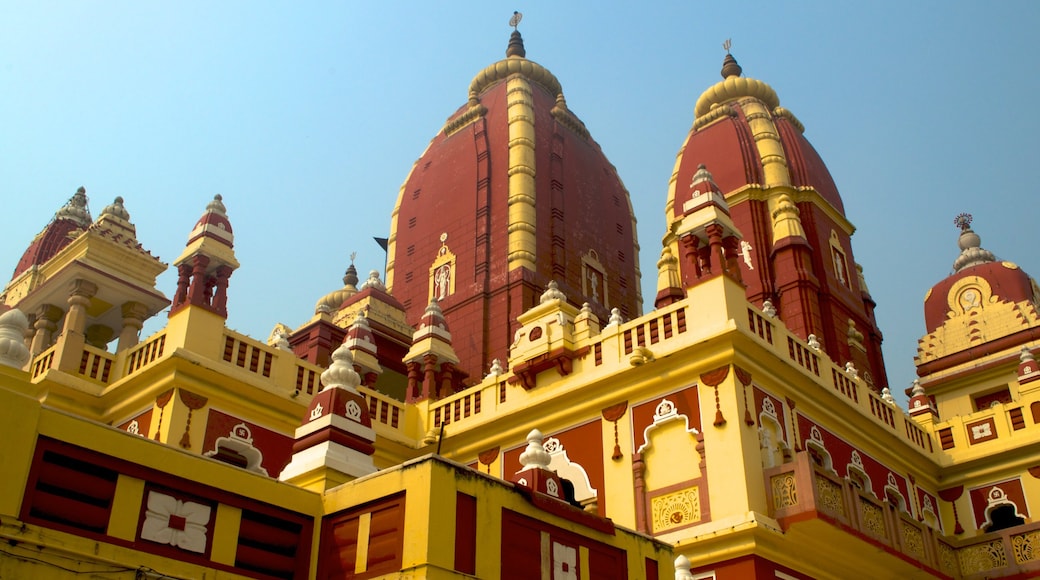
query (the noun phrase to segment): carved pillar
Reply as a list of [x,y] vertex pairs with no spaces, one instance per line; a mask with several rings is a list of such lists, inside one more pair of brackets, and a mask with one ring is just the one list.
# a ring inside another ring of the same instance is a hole
[[206,298],[206,270],[210,260],[208,256],[202,255],[195,255],[192,261],[192,271],[190,285],[188,289],[187,302],[197,306],[208,305],[208,301]]
[[147,308],[143,304],[131,301],[123,304],[121,308],[122,318],[122,326],[117,347],[117,351],[121,351],[125,349],[130,348],[138,344],[139,338],[139,333],[143,326],[144,319],[147,314]]
[[32,339],[30,352],[33,357],[39,354],[51,346],[53,342],[53,334],[57,327],[57,323],[65,312],[57,306],[46,304],[40,306],[36,313],[34,325],[35,331]]
[[742,283],[742,275],[739,264],[740,248],[740,240],[735,236],[729,236],[722,240],[724,254],[723,255],[723,262],[725,271],[734,279]]
[[694,280],[700,278],[702,274],[697,254],[698,253],[699,239],[690,233],[679,238],[683,258],[681,270],[683,281],[688,285]]
[[406,362],[407,374],[407,398],[408,402],[413,402],[417,400],[421,397],[420,382],[420,364],[417,362]]
[[714,223],[705,228],[705,231],[708,235],[708,244],[710,249],[709,260],[711,271],[720,273],[726,271],[726,265],[725,250],[723,246],[723,238],[724,230],[721,225]]
[[229,279],[234,270],[224,264],[216,269],[216,291],[213,299],[212,306],[215,312],[225,317],[227,316],[227,291]]
[[364,374],[363,377],[364,381],[363,386],[371,388],[375,388],[375,384],[379,374],[375,372],[371,371]]
[[191,279],[192,267],[189,263],[183,263],[178,266],[178,276],[177,287],[173,301],[171,312],[182,306],[187,302],[188,290]]
[[97,286],[89,281],[81,279],[76,279],[70,286],[70,294],[67,300],[69,308],[66,314],[64,326],[64,331],[84,335],[86,331],[87,314],[86,309],[90,302],[90,298],[94,296],[97,291]]
[[455,386],[454,382],[455,372],[455,367],[453,363],[445,362],[442,366],[440,376],[439,387],[437,395],[437,398],[444,398],[450,396],[455,393]]
[[428,354],[423,356],[423,361],[424,365],[423,369],[424,373],[422,387],[421,398],[425,399],[431,396],[431,393],[436,394],[436,368],[437,356],[433,354]]
[[644,475],[645,469],[645,465],[640,453],[634,453],[632,462],[635,497],[636,527],[638,531],[645,533],[649,533],[646,514],[646,495]]

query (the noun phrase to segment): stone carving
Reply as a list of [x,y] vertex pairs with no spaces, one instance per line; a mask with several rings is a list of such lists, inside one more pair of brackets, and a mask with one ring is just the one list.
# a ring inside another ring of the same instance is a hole
[[652,521],[652,527],[655,534],[666,530],[699,522],[702,518],[698,486],[679,491],[651,499]]
[[207,542],[207,529],[211,513],[211,507],[193,502],[179,500],[171,496],[151,490],[148,496],[145,518],[140,535],[141,539],[175,546],[181,549],[197,553],[205,553]]
[[783,508],[797,505],[798,501],[798,497],[795,477],[793,472],[788,472],[771,477],[771,485],[773,497],[773,506],[775,510],[779,510]]

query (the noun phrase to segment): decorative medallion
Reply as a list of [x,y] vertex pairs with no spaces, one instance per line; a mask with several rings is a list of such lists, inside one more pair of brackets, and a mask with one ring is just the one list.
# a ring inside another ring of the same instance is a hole
[[652,527],[654,534],[671,529],[689,525],[701,521],[702,517],[700,505],[699,488],[695,486],[684,490],[656,497],[651,499],[652,521]]
[[207,529],[211,514],[211,507],[190,501],[183,501],[162,493],[151,491],[148,496],[145,519],[140,534],[141,539],[175,546],[181,549],[197,553],[204,553],[207,545]]
[[362,412],[362,410],[359,404],[355,400],[351,400],[347,402],[345,411],[347,418],[360,423]]

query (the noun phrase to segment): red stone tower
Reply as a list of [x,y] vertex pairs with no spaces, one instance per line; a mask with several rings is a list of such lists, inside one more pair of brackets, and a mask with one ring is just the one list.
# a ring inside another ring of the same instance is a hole
[[505,59],[485,68],[471,82],[468,102],[448,119],[403,183],[392,218],[388,248],[387,285],[392,295],[406,307],[408,323],[416,327],[431,300],[437,300],[452,333],[461,371],[481,378],[494,358],[505,360],[521,313],[536,305],[547,283],[554,280],[577,307],[586,302],[604,320],[613,307],[629,318],[641,313],[637,239],[629,195],[615,171],[581,121],[568,109],[559,81],[545,68],[527,59],[520,34],[514,30]]
[[660,264],[658,302],[675,300],[680,280],[687,288],[703,279],[709,243],[707,235],[694,235],[686,225],[696,195],[704,196],[705,171],[726,200],[732,221],[741,237],[733,236],[723,255],[734,262],[746,287],[748,300],[761,306],[768,300],[786,326],[807,341],[812,334],[830,357],[841,363],[852,362],[869,385],[879,392],[887,383],[880,346],[882,338],[874,316],[874,305],[852,252],[850,239],[855,227],[846,218],[841,197],[823,161],[803,135],[804,127],[792,113],[780,105],[778,96],[767,83],[741,76],[742,70],[733,57],[727,53],[722,71],[723,80],[704,92],[696,103],[694,124],[679,153],[670,184],[666,215],[669,227]]

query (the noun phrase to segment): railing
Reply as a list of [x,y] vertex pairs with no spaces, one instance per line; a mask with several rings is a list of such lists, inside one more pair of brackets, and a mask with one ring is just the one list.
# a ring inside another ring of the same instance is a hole
[[126,370],[123,376],[128,376],[159,359],[164,353],[166,338],[166,333],[164,331],[152,336],[149,340],[134,347],[130,350],[127,357]]
[[832,382],[835,390],[841,393],[849,399],[858,403],[859,399],[858,392],[858,386],[854,380],[849,378],[843,371],[836,368],[831,368]]
[[224,343],[223,360],[239,367],[267,378],[271,377],[271,367],[274,357],[273,348],[242,335],[236,336],[224,333]]
[[[685,307],[674,310],[668,310],[660,311],[657,316],[622,331],[624,354],[631,354],[635,347],[644,347],[656,344],[663,340],[670,339],[673,335],[685,333],[687,329]],[[596,365],[600,364],[602,358],[597,356]]]
[[1040,522],[1026,525],[1017,526],[996,532],[982,534],[969,540],[962,542],[956,550],[957,563],[965,579],[1004,577],[1032,577],[1040,573]]
[[56,345],[46,350],[35,358],[32,364],[31,375],[32,379],[36,379],[50,368],[53,362],[56,348]]
[[[872,392],[868,391],[868,398],[872,415],[891,427],[895,428],[894,412],[891,405]],[[908,438],[910,436],[908,431]]]
[[793,336],[788,336],[788,354],[789,358],[816,376],[820,376],[819,365],[819,356],[811,349],[796,341]]
[[324,370],[320,367],[311,364],[304,361],[297,361],[295,365],[296,371],[296,380],[294,393],[298,394],[303,392],[309,395],[313,395],[320,390],[320,376]]
[[481,412],[483,388],[467,390],[437,402],[436,406],[430,409],[433,419],[433,426],[438,428],[442,424],[450,424]]
[[903,421],[905,427],[907,438],[917,444],[922,449],[931,453],[933,449],[932,441],[926,432],[919,427],[910,419],[904,416]]
[[78,374],[84,377],[98,381],[104,384],[108,384],[115,361],[115,356],[107,352],[92,346],[85,345],[81,358]]
[[773,325],[763,316],[751,308],[748,308],[747,311],[750,330],[771,345],[773,344]]
[[402,420],[405,414],[405,408],[404,403],[398,401],[369,388],[359,386],[358,390],[368,399],[370,417],[372,421],[384,424],[396,430],[400,430]]

